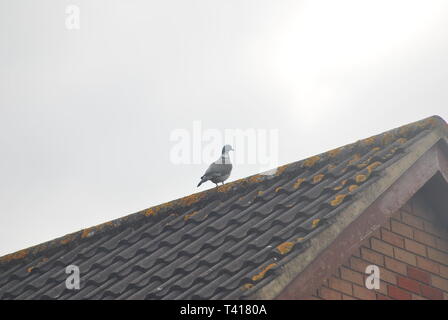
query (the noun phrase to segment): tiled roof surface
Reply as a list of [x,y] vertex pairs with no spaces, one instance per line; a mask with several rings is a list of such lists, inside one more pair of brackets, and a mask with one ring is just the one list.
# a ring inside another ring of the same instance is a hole
[[[332,223],[332,218],[341,213],[356,197],[360,197],[365,187],[380,177],[383,169],[403,156],[416,143],[442,120],[433,117],[300,161],[280,167],[273,174],[257,175],[226,184],[219,187],[161,205],[27,249],[0,258],[0,299],[217,299],[242,299],[274,278],[281,266],[299,254],[305,253],[312,237]],[[65,288],[65,267],[71,264],[79,266],[81,274],[81,290],[69,290]]]

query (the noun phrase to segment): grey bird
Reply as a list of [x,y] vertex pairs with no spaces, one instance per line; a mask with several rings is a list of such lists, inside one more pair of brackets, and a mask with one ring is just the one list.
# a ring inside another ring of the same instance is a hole
[[225,145],[222,149],[222,154],[219,159],[212,163],[208,168],[205,173],[201,178],[201,180],[197,186],[198,188],[203,182],[210,181],[214,183],[218,186],[219,181],[223,184],[226,179],[228,179],[232,170],[232,165],[229,156],[229,152],[235,150],[229,145]]

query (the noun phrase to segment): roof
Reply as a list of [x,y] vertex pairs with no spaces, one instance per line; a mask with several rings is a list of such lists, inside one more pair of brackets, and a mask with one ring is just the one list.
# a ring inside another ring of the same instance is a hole
[[[342,216],[356,218],[349,209],[354,207],[361,211],[387,188],[385,181],[396,179],[405,168],[394,176],[387,170],[396,164],[415,161],[433,144],[447,137],[447,125],[440,117],[435,116],[299,161],[282,166],[271,172],[252,176],[160,205],[26,249],[0,257],[0,299],[234,299],[275,297],[309,261],[315,258],[326,241],[332,241],[343,226],[337,221]],[[69,290],[65,288],[65,268],[72,264],[80,267],[81,290]],[[286,268],[299,258],[303,266],[293,271]],[[316,241],[326,230],[333,230],[331,235]]]

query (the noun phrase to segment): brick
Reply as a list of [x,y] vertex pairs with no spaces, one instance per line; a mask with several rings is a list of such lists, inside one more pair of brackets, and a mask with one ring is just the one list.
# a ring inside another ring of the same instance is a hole
[[443,293],[443,298],[444,300],[448,300],[448,293],[444,292]]
[[420,283],[415,280],[408,278],[402,277],[398,277],[397,285],[402,288],[415,293],[418,294],[420,293]]
[[336,278],[330,278],[329,281],[329,286],[330,288],[341,292],[350,295],[352,295],[352,285],[350,282]]
[[416,266],[416,257],[413,253],[403,250],[399,248],[394,248],[394,256],[396,259],[411,265]]
[[344,280],[361,285],[362,286],[364,285],[363,276],[362,274],[354,271],[350,269],[343,267],[340,268],[341,272],[341,278]]
[[428,233],[418,230],[414,230],[414,240],[432,247],[436,247],[436,238]]
[[395,220],[391,220],[391,228],[392,232],[396,233],[403,236],[410,238],[413,238],[413,230],[411,227],[399,222]]
[[443,298],[443,292],[439,289],[435,288],[422,284],[421,287],[421,292],[422,296],[432,300],[442,300]]
[[376,300],[376,294],[374,290],[370,290],[363,287],[357,286],[358,285],[353,285],[353,293],[354,297],[364,300]]
[[387,295],[388,294],[387,287],[388,284],[385,282],[380,280],[380,285],[379,289],[373,289],[377,292],[375,293],[381,293],[379,294]]
[[384,266],[384,256],[367,248],[363,248],[365,247],[361,248],[361,257],[365,260],[379,266]]
[[433,275],[431,276],[431,280],[432,286],[433,286],[440,289],[448,292],[448,280],[438,276]]
[[406,264],[403,263],[391,258],[387,257],[385,257],[385,264],[386,268],[395,272],[405,275],[407,274],[407,269]]
[[427,299],[419,295],[413,294],[412,295],[412,300],[427,300]]
[[345,295],[345,293],[342,297],[343,300],[357,300],[357,299],[351,296]]
[[384,295],[378,294],[377,295],[377,300],[390,300],[392,299]]
[[446,265],[448,265],[448,254],[447,254],[443,252],[432,248],[428,248],[428,256],[430,259]]
[[320,291],[319,294],[320,297],[326,300],[340,300],[342,299],[342,295],[341,293],[331,289],[324,287],[323,287],[318,291]]
[[444,252],[444,253],[448,253],[448,241],[444,239],[438,238],[436,240],[436,248]]
[[322,300],[322,299],[313,295],[312,295],[310,296],[309,296],[303,299],[304,300]]
[[440,271],[439,269],[439,274],[443,277],[448,278],[448,267],[443,265],[439,265]]
[[396,274],[382,267],[378,267],[380,268],[380,279],[387,282],[392,284],[396,284],[397,282],[396,277],[397,279]]
[[404,238],[398,235],[387,230],[382,228],[381,231],[381,236],[382,240],[392,245],[402,248],[404,248]]
[[401,216],[403,222],[406,224],[419,229],[423,229],[424,227],[423,220],[420,218],[403,212]]
[[417,266],[422,269],[423,269],[432,273],[438,274],[439,272],[439,265],[436,263],[423,257],[417,256]]
[[350,265],[351,269],[363,273],[365,273],[366,267],[369,265],[371,265],[371,263],[356,257],[351,257],[350,260]]
[[379,240],[375,238],[371,238],[371,247],[373,250],[386,255],[393,257],[393,247],[389,244],[383,241]]
[[404,290],[394,286],[388,285],[388,295],[392,298],[400,300],[409,300],[412,298],[411,294]]
[[430,274],[427,272],[416,268],[411,266],[407,266],[407,273],[410,278],[428,284],[430,284]]
[[420,255],[422,256],[426,256],[426,247],[423,245],[415,241],[409,239],[405,239],[405,246],[406,250],[407,250]]
[[361,258],[360,249],[361,248],[357,248],[352,255],[352,256],[357,257],[359,258],[360,256]]

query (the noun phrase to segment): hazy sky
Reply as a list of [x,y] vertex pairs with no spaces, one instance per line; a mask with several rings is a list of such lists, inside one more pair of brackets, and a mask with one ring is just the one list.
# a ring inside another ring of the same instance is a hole
[[[180,131],[193,133],[194,123],[200,123],[203,129],[218,132],[253,129],[257,132],[278,132],[278,164],[289,163],[434,114],[448,118],[448,1],[377,0],[371,1],[225,0],[166,0],[162,1],[110,0],[0,0],[0,256],[27,247],[161,203],[212,187],[211,183],[195,188],[208,163],[175,164],[170,156],[175,143],[169,139]],[[72,4],[80,8],[80,30],[66,29],[66,7]],[[260,165],[242,163],[235,166],[230,181],[259,172]],[[248,146],[239,144],[235,148],[240,155]]]

